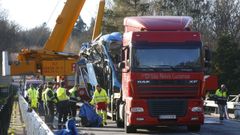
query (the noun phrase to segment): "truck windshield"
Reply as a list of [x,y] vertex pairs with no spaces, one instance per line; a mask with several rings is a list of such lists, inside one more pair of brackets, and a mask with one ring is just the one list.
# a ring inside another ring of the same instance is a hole
[[185,72],[192,71],[201,71],[201,43],[199,42],[191,42],[189,43],[150,43],[144,44],[142,43],[133,45],[132,54],[132,69],[135,70],[156,71],[187,71]]

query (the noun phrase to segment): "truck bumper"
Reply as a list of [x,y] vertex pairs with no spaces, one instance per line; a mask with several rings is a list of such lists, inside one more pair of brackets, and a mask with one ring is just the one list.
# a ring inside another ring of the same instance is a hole
[[147,116],[143,116],[135,114],[131,113],[133,114],[130,114],[128,118],[129,118],[129,125],[138,126],[161,126],[178,125],[202,125],[204,122],[204,118],[203,114],[198,114],[189,116],[181,117],[177,117],[176,119],[166,120],[162,120],[158,118]]
[[[172,99],[170,100],[132,100],[128,102],[127,101],[126,108],[127,122],[129,126],[158,126],[179,125],[202,125],[204,122],[204,115],[202,103],[202,100],[196,99],[180,100],[176,99],[176,100]],[[167,118],[164,116],[171,116],[171,114],[175,114],[174,117]],[[139,111],[138,108],[142,108]]]

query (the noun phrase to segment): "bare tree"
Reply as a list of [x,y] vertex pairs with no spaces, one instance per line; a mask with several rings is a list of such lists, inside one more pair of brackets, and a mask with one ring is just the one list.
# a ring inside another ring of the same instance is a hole
[[239,41],[240,27],[240,1],[238,0],[215,0],[212,12],[211,11],[211,15],[212,25],[211,23],[213,33],[215,38],[217,39],[221,34],[229,34],[237,41]]

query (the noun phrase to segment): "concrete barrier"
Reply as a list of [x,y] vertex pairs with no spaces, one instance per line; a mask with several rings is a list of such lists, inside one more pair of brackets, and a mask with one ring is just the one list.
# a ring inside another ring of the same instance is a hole
[[28,107],[28,103],[25,100],[20,94],[19,97],[19,104],[23,120],[25,124],[26,128],[27,135],[54,135],[53,133],[45,123],[38,115],[35,111],[29,112],[27,112]]

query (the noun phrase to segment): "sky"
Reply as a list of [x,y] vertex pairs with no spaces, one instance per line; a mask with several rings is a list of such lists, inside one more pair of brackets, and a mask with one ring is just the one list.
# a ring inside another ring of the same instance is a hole
[[[19,25],[23,29],[30,29],[41,25],[45,22],[48,24],[46,25],[52,29],[53,29],[58,15],[60,14],[66,0],[0,0],[0,8],[6,10],[8,18],[8,20],[12,21]],[[80,14],[83,19],[84,22],[88,24],[90,23],[92,17],[96,17],[98,6],[99,0],[86,0],[86,1]]]

